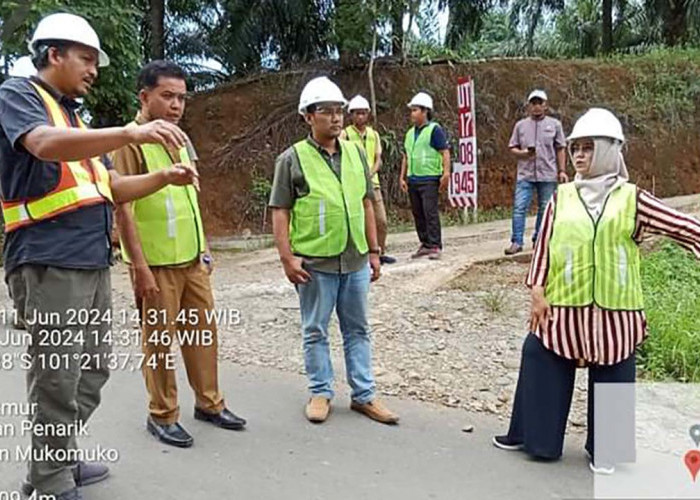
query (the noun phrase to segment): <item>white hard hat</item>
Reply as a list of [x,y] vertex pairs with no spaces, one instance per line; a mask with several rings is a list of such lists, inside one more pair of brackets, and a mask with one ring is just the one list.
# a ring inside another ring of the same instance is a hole
[[45,40],[60,40],[74,42],[96,49],[99,54],[99,67],[109,66],[110,61],[108,55],[101,49],[99,37],[95,31],[85,19],[76,15],[65,13],[56,13],[44,17],[39,23],[29,44],[29,49],[32,55],[36,55],[36,47],[38,42]]
[[408,107],[418,106],[432,110],[433,108],[433,100],[431,96],[424,92],[419,92],[412,98],[411,102],[408,103]]
[[543,100],[543,101],[547,101],[548,99],[547,95],[545,91],[540,89],[534,89],[529,95],[527,101],[529,102],[533,99],[537,98]]
[[357,95],[351,99],[348,105],[348,111],[351,112],[355,110],[367,110],[371,109],[368,101],[362,95]]
[[347,102],[339,87],[327,77],[317,77],[308,82],[301,93],[298,110],[301,115],[305,115],[307,106],[324,102],[330,102],[339,103],[345,106]]
[[32,62],[30,56],[22,56],[14,62],[10,68],[9,74],[10,76],[27,78],[33,76],[37,74],[37,71]]
[[621,123],[618,119],[611,111],[601,108],[591,108],[578,119],[573,128],[572,132],[567,139],[568,141],[586,137],[605,137],[614,139],[623,142],[625,141]]

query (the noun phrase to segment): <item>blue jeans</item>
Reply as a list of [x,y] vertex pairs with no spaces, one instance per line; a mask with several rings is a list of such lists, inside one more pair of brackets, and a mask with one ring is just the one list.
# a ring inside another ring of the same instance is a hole
[[336,310],[343,339],[347,380],[352,390],[352,401],[363,404],[373,400],[375,392],[375,383],[371,366],[371,348],[369,327],[367,318],[370,271],[368,266],[360,271],[344,274],[335,274],[319,272],[307,269],[313,279],[306,284],[297,286],[300,303],[305,364],[311,395],[333,398],[333,370],[330,354],[328,334],[328,327],[333,310]]
[[512,233],[511,242],[523,247],[523,242],[526,218],[532,199],[534,191],[537,191],[537,195],[538,209],[535,230],[532,240],[536,242],[546,205],[557,187],[557,182],[533,182],[521,180],[516,183],[512,221]]

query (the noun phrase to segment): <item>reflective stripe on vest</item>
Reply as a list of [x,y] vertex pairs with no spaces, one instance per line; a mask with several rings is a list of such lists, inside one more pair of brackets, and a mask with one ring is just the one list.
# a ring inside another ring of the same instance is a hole
[[[55,217],[61,214],[76,210],[82,207],[108,202],[113,203],[108,171],[99,158],[91,158],[79,161],[59,162],[60,171],[58,185],[41,197],[31,199],[2,201],[2,207],[6,233],[22,227]],[[38,84],[30,82],[36,90],[44,103],[52,125],[57,128],[87,128],[76,113],[78,127],[73,126],[64,111],[50,94]]]
[[292,249],[295,253],[310,257],[330,257],[340,255],[348,246],[348,234],[361,254],[369,252],[365,232],[365,217],[363,201],[366,195],[367,185],[364,167],[357,146],[348,141],[339,141],[341,149],[341,181],[335,174],[316,148],[307,141],[303,140],[294,145],[304,177],[309,187],[309,194],[295,200],[291,213],[290,226],[290,237]]
[[[366,127],[364,139],[354,125],[350,125],[346,129],[348,140],[361,146],[365,152],[367,157],[368,165],[371,170],[374,166],[376,158],[376,150],[379,137],[375,130],[368,126]],[[380,187],[380,181],[377,171],[372,177],[372,182],[375,187]]]
[[551,305],[579,307],[595,304],[608,310],[643,310],[643,297],[641,285],[639,247],[632,238],[636,225],[636,186],[629,183],[624,184],[609,195],[598,221],[594,223],[579,195],[578,191],[572,182],[558,186],[552,234],[549,244],[549,267],[546,290],[547,299]]
[[440,152],[434,149],[431,145],[431,135],[438,123],[430,122],[420,131],[417,140],[415,136],[415,127],[410,128],[405,137],[404,145],[408,164],[408,176],[413,177],[420,177],[441,176],[443,172],[442,156]]
[[[177,186],[169,185],[154,193],[131,203],[133,216],[145,259],[149,266],[162,266],[183,264],[194,261],[206,249],[203,228],[196,189],[192,186]],[[174,163],[165,148],[158,144],[144,144],[139,146],[142,153],[147,171],[152,172],[171,167]],[[179,152],[181,164],[191,164],[187,148],[183,147]],[[122,240],[122,250],[126,263],[131,261]]]

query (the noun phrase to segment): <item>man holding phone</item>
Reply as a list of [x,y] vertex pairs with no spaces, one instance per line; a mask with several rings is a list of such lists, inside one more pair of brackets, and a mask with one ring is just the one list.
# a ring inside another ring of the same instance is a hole
[[567,182],[566,165],[565,138],[561,122],[545,113],[548,111],[547,96],[544,90],[535,89],[528,96],[528,117],[517,122],[515,126],[509,142],[509,149],[518,160],[517,169],[517,178],[513,209],[511,245],[505,251],[505,255],[513,255],[523,250],[523,243],[526,217],[534,192],[537,192],[538,211],[535,230],[532,241],[536,241],[545,207],[557,186],[557,182]]

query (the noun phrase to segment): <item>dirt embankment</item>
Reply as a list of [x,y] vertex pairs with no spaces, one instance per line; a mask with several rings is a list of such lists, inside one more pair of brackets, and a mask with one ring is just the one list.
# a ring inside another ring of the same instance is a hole
[[[700,63],[680,61],[655,67],[653,62],[632,62],[505,60],[459,65],[445,64],[414,67],[379,65],[375,76],[378,105],[378,124],[386,142],[387,162],[382,173],[383,185],[390,209],[405,207],[408,201],[399,192],[397,179],[399,146],[407,126],[406,104],[416,91],[425,89],[434,94],[438,121],[444,125],[452,136],[456,135],[456,80],[458,76],[473,75],[476,83],[476,111],[479,148],[479,203],[482,208],[510,205],[515,175],[515,163],[508,153],[507,144],[513,125],[525,112],[523,101],[529,90],[538,86],[548,91],[552,113],[561,118],[567,133],[577,116],[590,106],[605,106],[615,110],[622,119],[629,138],[628,166],[634,181],[662,196],[669,196],[700,192],[700,142],[696,139],[700,121],[700,92],[687,92],[680,77],[700,79]],[[227,85],[195,96],[190,103],[184,125],[193,138],[201,157],[204,216],[210,234],[219,236],[268,230],[270,224],[264,225],[264,206],[277,155],[308,132],[296,111],[298,95],[305,82],[315,75],[331,73],[348,97],[360,93],[370,96],[366,71],[358,69],[331,72],[310,70],[268,75]]]

